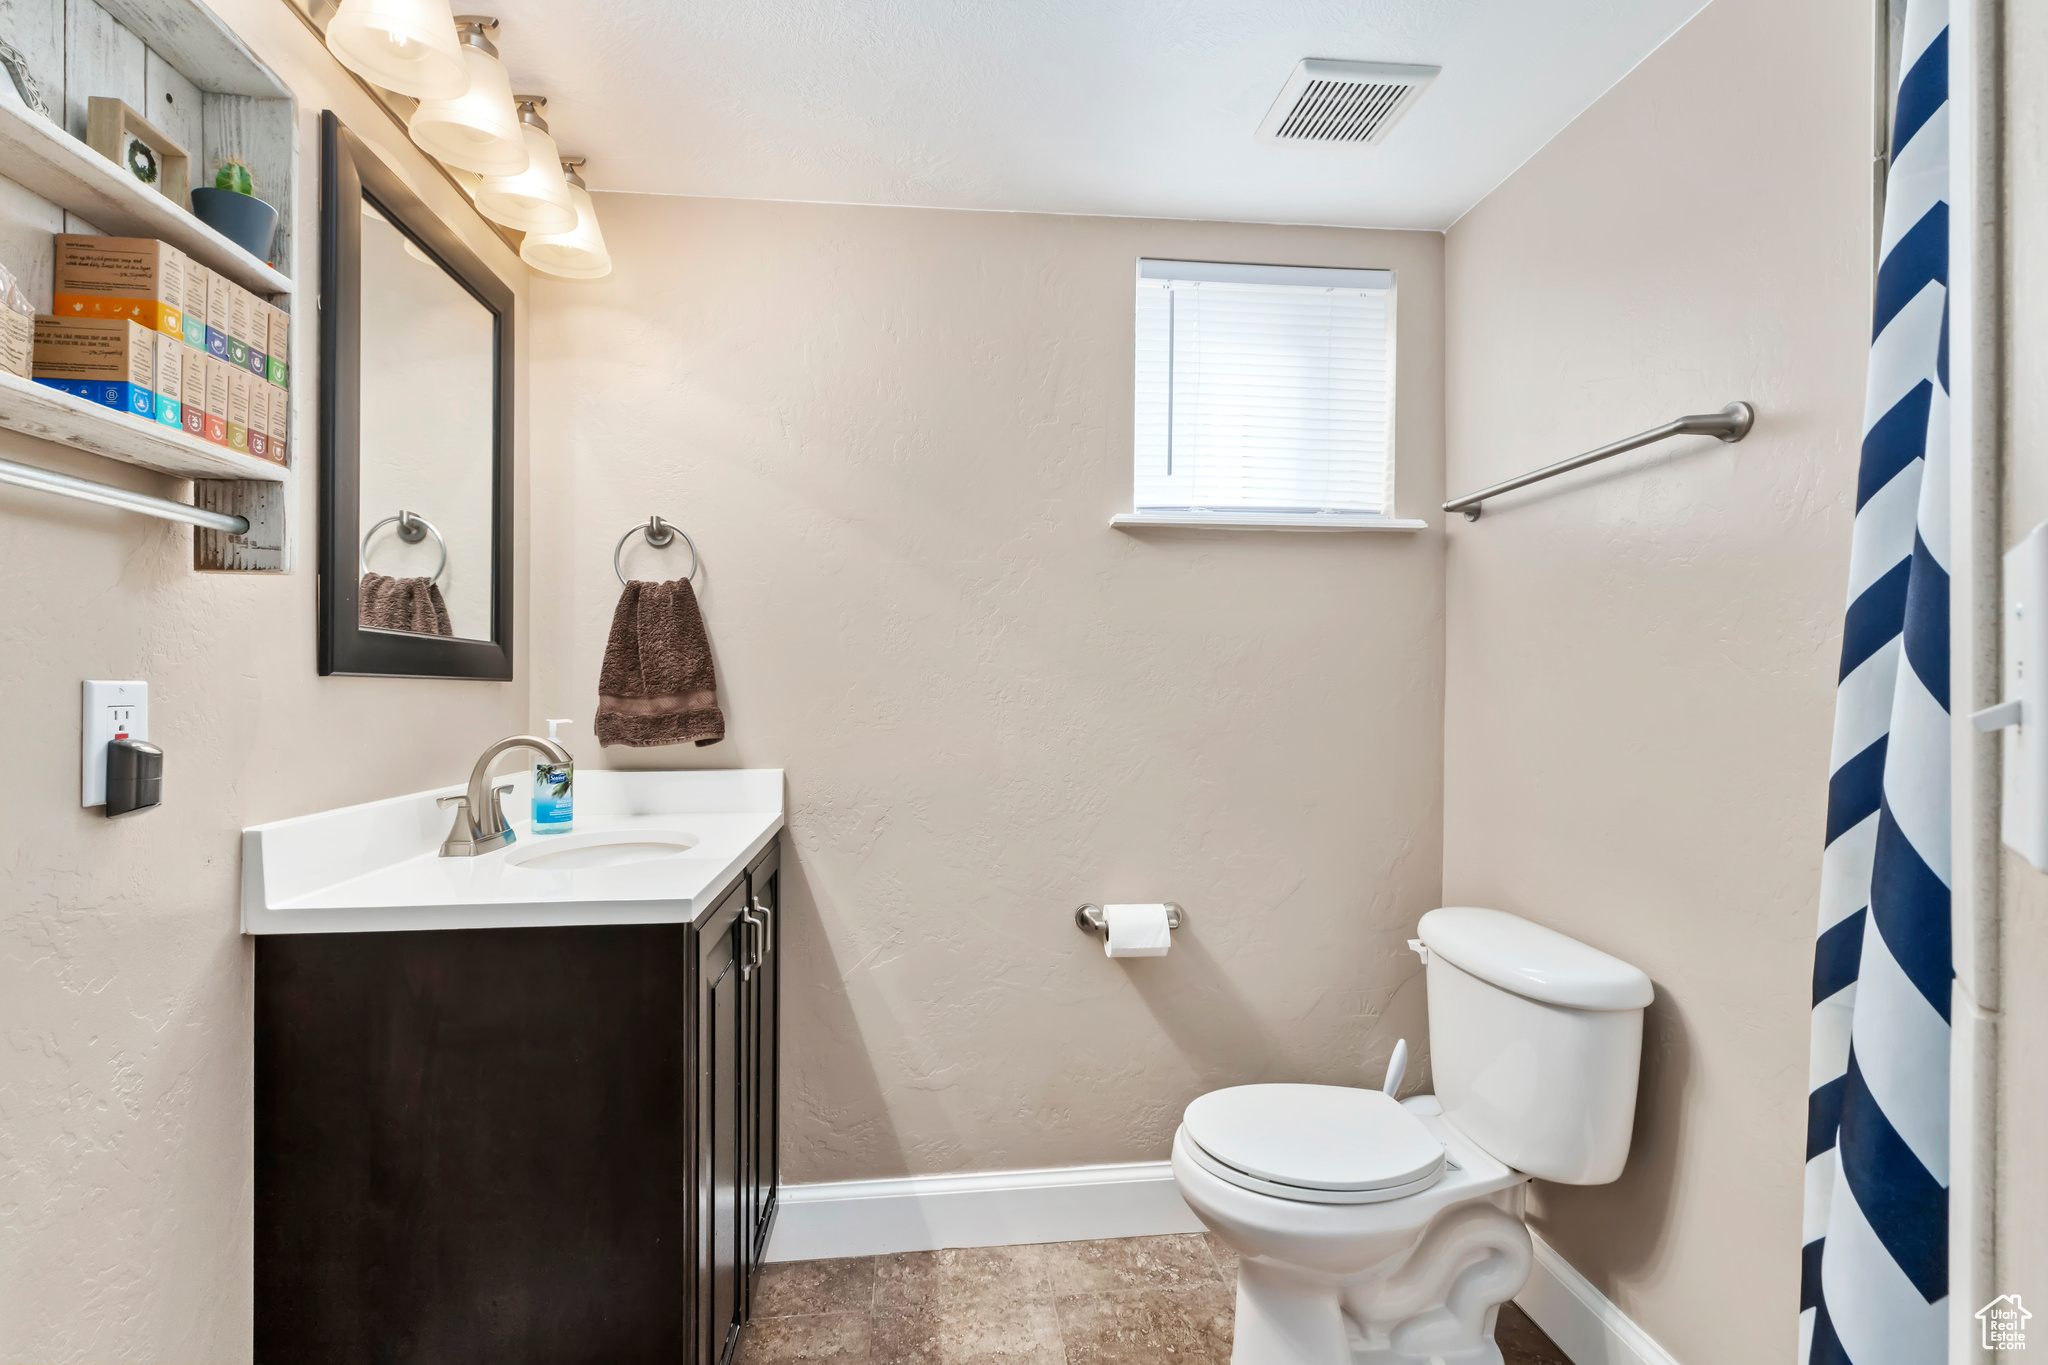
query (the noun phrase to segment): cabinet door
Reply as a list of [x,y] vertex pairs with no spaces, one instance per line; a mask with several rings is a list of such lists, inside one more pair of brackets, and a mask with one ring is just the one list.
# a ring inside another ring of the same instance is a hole
[[730,1358],[744,1314],[748,1229],[742,1204],[743,1126],[745,995],[743,976],[749,945],[748,921],[743,920],[745,882],[740,883],[699,926],[696,1127],[697,1173],[696,1348],[691,1357],[695,1365],[719,1365]]
[[764,1252],[774,1212],[779,1169],[779,1036],[781,918],[779,896],[779,848],[773,845],[747,872],[750,910],[755,919],[755,966],[748,979],[746,1083],[747,1149],[745,1165],[745,1206],[752,1267],[759,1268]]
[[693,1231],[699,1206],[692,1152],[698,1065],[688,1047],[700,941],[682,924],[265,935],[255,939],[253,1359],[261,1365],[421,1365],[428,1362],[488,1362],[492,1365],[678,1365],[692,1334]]

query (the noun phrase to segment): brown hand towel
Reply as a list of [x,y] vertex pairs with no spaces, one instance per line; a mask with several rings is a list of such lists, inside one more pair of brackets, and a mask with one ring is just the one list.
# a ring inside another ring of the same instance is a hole
[[359,596],[359,624],[363,628],[452,637],[452,622],[443,596],[433,580],[423,577],[398,578],[366,572],[362,577]]
[[702,747],[724,738],[724,719],[717,703],[711,648],[693,588],[685,579],[661,583],[627,582],[618,603],[601,670],[595,732],[602,746],[654,747],[691,741]]

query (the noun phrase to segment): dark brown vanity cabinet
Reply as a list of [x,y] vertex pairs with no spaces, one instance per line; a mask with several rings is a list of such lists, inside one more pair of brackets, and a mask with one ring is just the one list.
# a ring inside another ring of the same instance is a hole
[[696,1016],[702,1021],[697,1073],[695,1142],[698,1155],[696,1285],[699,1335],[693,1359],[710,1365],[727,1358],[748,1312],[751,1285],[762,1260],[775,1208],[778,1132],[776,1099],[779,1034],[779,956],[774,945],[779,927],[779,859],[774,849],[750,870],[744,897],[725,897],[704,923],[698,937]]
[[779,1185],[779,1082],[780,958],[777,945],[780,922],[779,850],[773,846],[750,874],[750,891],[756,923],[756,966],[744,994],[746,1038],[742,1111],[748,1122],[743,1203],[750,1244],[748,1265],[751,1273],[763,1263]]
[[554,1365],[555,1361],[711,1365],[729,1361],[776,1209],[780,910],[778,848],[771,844],[695,923],[268,936],[256,939],[255,1359],[263,1365],[371,1362],[377,1365]]

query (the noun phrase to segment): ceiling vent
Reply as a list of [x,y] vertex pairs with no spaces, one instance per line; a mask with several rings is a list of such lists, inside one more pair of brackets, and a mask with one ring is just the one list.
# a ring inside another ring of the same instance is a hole
[[1300,61],[1258,130],[1261,138],[1285,142],[1314,142],[1376,145],[1419,99],[1424,89],[1440,73],[1440,67],[1313,59]]

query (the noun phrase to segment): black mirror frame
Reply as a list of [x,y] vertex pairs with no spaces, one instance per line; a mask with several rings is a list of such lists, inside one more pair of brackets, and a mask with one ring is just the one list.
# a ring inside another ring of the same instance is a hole
[[[344,127],[332,111],[322,111],[319,421],[321,449],[319,674],[512,680],[513,400],[512,363],[514,292],[362,142]],[[361,202],[365,198],[460,282],[494,317],[495,374],[493,452],[492,638],[486,641],[362,630],[358,618],[362,565],[356,528],[360,523]]]

